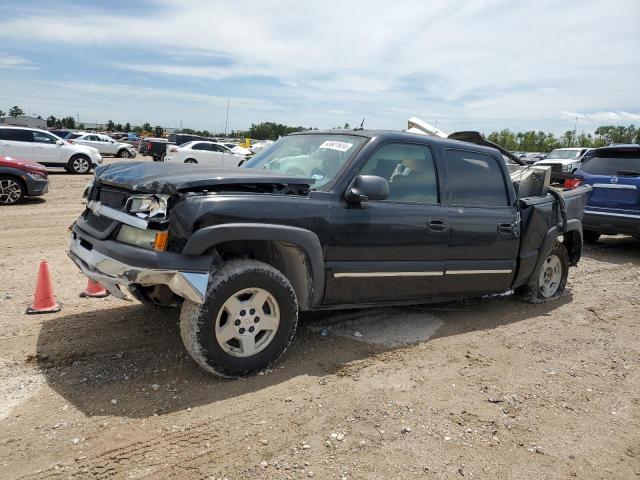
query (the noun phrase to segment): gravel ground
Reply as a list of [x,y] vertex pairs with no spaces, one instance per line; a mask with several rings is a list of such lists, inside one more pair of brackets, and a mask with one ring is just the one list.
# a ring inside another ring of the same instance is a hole
[[[3,273],[0,285],[0,465],[3,479],[168,478],[227,479],[310,478],[334,479],[457,478],[523,479],[596,478],[640,479],[640,331],[638,325],[640,262],[640,241],[627,237],[609,237],[587,249],[579,266],[571,271],[565,296],[553,304],[527,305],[507,295],[432,306],[304,314],[295,344],[271,373],[231,382],[209,376],[197,367],[180,344],[176,310],[147,310],[137,303],[114,299],[79,299],[86,282],[66,255],[68,227],[83,209],[79,199],[89,177],[53,174],[50,194],[0,211],[0,263]],[[58,299],[65,307],[57,314],[27,316],[24,312],[32,299],[39,259],[48,259]]]

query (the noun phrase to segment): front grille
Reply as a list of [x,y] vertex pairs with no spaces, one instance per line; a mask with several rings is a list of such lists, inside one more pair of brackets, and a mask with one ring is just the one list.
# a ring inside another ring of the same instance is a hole
[[95,215],[92,211],[88,210],[85,218],[88,224],[93,228],[101,232],[105,232],[114,221],[106,217],[100,216]]
[[99,193],[99,199],[100,203],[106,206],[117,209],[122,209],[126,203],[129,195],[125,192],[114,190],[102,189]]
[[[111,208],[122,210],[125,206],[129,196],[129,193],[116,190],[105,189],[101,189],[98,194],[98,199],[100,203]],[[115,222],[107,217],[95,215],[92,211],[87,209],[85,216],[85,219],[89,225],[97,231],[104,232]]]
[[555,164],[549,164],[553,173],[561,173],[562,171],[562,164],[557,164],[553,163]]

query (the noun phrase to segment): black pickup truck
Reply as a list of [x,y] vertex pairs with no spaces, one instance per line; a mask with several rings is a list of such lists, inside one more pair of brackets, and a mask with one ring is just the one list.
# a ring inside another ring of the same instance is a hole
[[588,187],[519,199],[506,162],[498,150],[465,142],[399,132],[361,131],[313,131],[286,136],[239,168],[225,170],[206,166],[141,162],[117,163],[96,168],[94,184],[87,191],[87,208],[73,226],[69,255],[85,275],[103,284],[114,296],[123,297],[122,286],[141,302],[181,306],[181,335],[189,354],[207,371],[231,378],[267,368],[281,356],[294,337],[299,311],[431,302],[511,291],[529,303],[556,300],[565,288],[569,267],[577,264],[582,252],[582,218]]

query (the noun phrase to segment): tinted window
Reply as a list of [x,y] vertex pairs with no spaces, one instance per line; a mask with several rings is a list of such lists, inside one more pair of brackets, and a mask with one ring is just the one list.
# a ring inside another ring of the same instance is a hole
[[452,205],[471,206],[504,206],[508,205],[507,191],[502,171],[496,159],[491,156],[474,152],[455,150],[447,150],[445,154],[451,195],[451,201]]
[[192,146],[192,150],[198,150],[207,151],[211,150],[211,145],[210,145],[206,143],[196,143],[196,144]]
[[608,175],[612,176],[616,175],[621,176],[640,172],[640,149],[630,149],[628,150],[621,150],[598,153],[583,164],[582,169],[586,173],[594,175]]
[[389,183],[389,196],[386,201],[394,201],[428,203],[438,203],[439,201],[436,170],[431,150],[426,146],[413,144],[393,143],[382,146],[367,162],[360,172],[361,175],[375,175],[386,179]]
[[71,134],[70,134],[65,138],[70,139],[76,139],[82,136],[81,134],[73,133]]
[[0,129],[0,139],[9,141],[32,142],[33,140],[33,135],[32,131],[28,130],[9,128],[5,129]]

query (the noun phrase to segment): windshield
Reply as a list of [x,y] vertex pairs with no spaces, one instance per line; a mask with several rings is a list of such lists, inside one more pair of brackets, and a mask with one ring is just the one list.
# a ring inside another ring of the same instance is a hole
[[345,163],[351,159],[368,138],[351,135],[329,134],[303,134],[283,137],[268,148],[244,164],[243,167],[269,170],[312,178],[316,181],[311,187],[315,189],[320,189],[333,180]]
[[580,150],[553,150],[545,159],[575,159],[579,156]]

